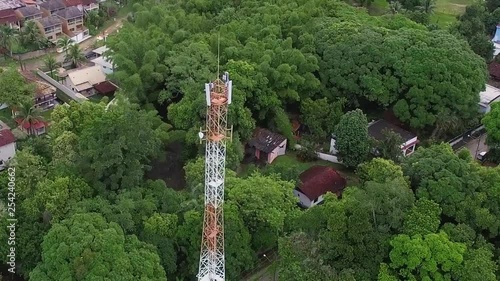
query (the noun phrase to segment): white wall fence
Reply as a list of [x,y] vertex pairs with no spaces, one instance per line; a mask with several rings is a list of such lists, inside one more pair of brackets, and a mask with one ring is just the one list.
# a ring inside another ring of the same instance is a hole
[[[342,164],[342,163],[338,158],[336,155],[328,154],[320,152],[316,152],[317,155],[319,159],[335,163]],[[302,146],[298,144],[295,144],[295,149],[302,149]]]

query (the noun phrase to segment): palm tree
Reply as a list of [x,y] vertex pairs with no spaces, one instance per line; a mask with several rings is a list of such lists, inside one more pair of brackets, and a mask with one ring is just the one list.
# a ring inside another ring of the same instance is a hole
[[16,117],[22,119],[21,124],[22,128],[27,122],[29,125],[28,134],[32,135],[35,131],[34,132],[33,124],[44,121],[44,118],[42,116],[42,112],[39,108],[35,108],[33,104],[33,101],[24,101],[17,105],[15,110],[16,114],[15,113]]
[[73,45],[72,45],[68,48],[68,52],[65,57],[65,60],[71,61],[72,63],[72,67],[75,68],[77,67],[78,63],[85,61],[85,57],[81,51],[79,47],[79,45],[75,44]]
[[433,13],[435,6],[436,0],[423,0],[421,4],[423,5],[416,7],[419,9],[423,12],[430,15],[431,14]]
[[42,36],[38,27],[35,23],[34,21],[27,21],[21,33],[21,37],[23,45],[28,45],[33,44],[40,45],[41,42],[42,44]]
[[57,66],[57,62],[54,56],[52,55],[48,55],[44,60],[45,67],[50,71],[50,75],[53,79],[53,72],[54,70]]
[[1,27],[0,25],[0,42],[1,46],[10,51],[10,55],[12,58],[13,52],[14,43],[18,42],[18,38],[16,35],[18,34],[17,30],[13,29],[10,27],[6,25],[2,25]]
[[390,11],[393,14],[397,14],[401,11],[403,10],[401,3],[398,1],[391,1],[389,5]]
[[62,37],[58,39],[57,43],[57,47],[61,48],[65,53],[66,56],[68,54],[68,50],[72,43],[72,40],[68,37]]

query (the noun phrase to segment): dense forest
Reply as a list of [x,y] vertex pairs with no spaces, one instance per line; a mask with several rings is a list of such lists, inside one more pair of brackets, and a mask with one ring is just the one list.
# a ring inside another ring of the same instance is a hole
[[[487,76],[485,60],[474,52],[465,40],[446,31],[433,29],[415,22],[400,14],[371,17],[364,8],[355,8],[336,0],[208,1],[210,0],[132,2],[134,11],[119,32],[108,39],[109,53],[116,67],[113,77],[121,87],[115,104],[85,102],[56,107],[51,115],[52,123],[48,137],[35,137],[22,142],[12,164],[15,169],[17,233],[17,272],[32,281],[69,280],[194,280],[197,273],[203,215],[204,160],[197,133],[204,123],[206,108],[203,85],[216,77],[218,69],[229,72],[234,86],[228,119],[236,132],[228,149],[225,202],[225,244],[227,280],[242,280],[242,274],[254,268],[263,253],[275,250],[279,255],[279,278],[286,281],[303,280],[450,280],[497,281],[500,252],[500,169],[479,166],[466,150],[455,153],[448,144],[440,144],[439,140],[478,123],[478,93],[484,89]],[[267,127],[284,135],[294,144],[289,116],[296,113],[308,128],[310,141],[323,141],[335,131],[349,135],[353,129],[366,130],[367,118],[390,111],[411,130],[431,140],[407,158],[369,159],[367,142],[348,140],[340,143],[345,163],[358,179],[351,182],[340,198],[329,194],[323,204],[307,210],[300,209],[292,192],[303,166],[271,164],[268,169],[242,173],[239,168],[243,155],[243,146],[257,126]],[[176,191],[161,181],[145,177],[154,160],[168,158],[168,146],[180,143],[186,183],[184,190]],[[0,194],[7,199],[9,174],[1,173]],[[8,241],[7,220],[1,220],[0,240]],[[500,123],[485,118],[491,128],[500,128]],[[0,252],[7,253],[8,243],[0,243]],[[349,149],[361,153],[346,155]]]

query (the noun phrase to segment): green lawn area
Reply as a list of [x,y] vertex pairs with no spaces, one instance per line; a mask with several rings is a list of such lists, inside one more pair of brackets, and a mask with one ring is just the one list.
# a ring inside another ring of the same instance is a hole
[[44,121],[50,122],[51,118],[50,117],[51,112],[52,114],[53,109],[48,109],[50,110],[43,111],[41,114],[44,119]]
[[389,2],[386,0],[374,0],[374,1],[368,9],[370,15],[375,15],[373,16],[381,15],[385,14],[387,11],[389,7]]
[[456,21],[456,16],[464,13],[466,6],[471,4],[475,1],[471,0],[437,0],[435,9],[434,13],[431,17],[431,22],[436,24],[442,28],[447,28]]

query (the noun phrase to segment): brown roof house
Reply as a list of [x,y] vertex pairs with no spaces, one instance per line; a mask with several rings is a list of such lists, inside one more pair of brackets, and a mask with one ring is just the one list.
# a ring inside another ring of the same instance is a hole
[[4,10],[0,10],[0,25],[6,25],[13,29],[19,30],[20,28],[20,21],[18,17],[13,9],[8,9]]
[[20,71],[21,74],[25,79],[28,83],[33,83],[35,86],[34,104],[36,108],[40,108],[42,110],[46,110],[50,109],[54,107],[56,103],[56,88],[53,86],[47,83],[29,71]]
[[255,149],[255,157],[258,159],[263,161],[268,164],[273,162],[275,158],[281,155],[284,155],[286,151],[287,139],[281,135],[262,128],[257,128],[254,132],[252,139],[247,143],[251,148]]
[[65,3],[61,0],[49,0],[45,2],[44,2],[39,5],[40,9],[42,12],[44,17],[54,15],[58,12],[63,10],[67,8],[66,7]]
[[37,8],[33,6],[28,6],[26,7],[20,8],[15,11],[19,19],[21,20],[23,25],[28,21],[33,20],[38,20],[42,18],[42,11]]
[[324,200],[323,196],[328,192],[332,192],[338,196],[340,196],[346,185],[346,180],[333,168],[325,166],[313,166],[299,175],[300,182],[296,189],[292,192],[299,198],[299,203],[302,207],[309,208],[318,204]]
[[83,12],[87,13],[91,11],[98,11],[99,7],[99,2],[98,4],[96,0],[65,0],[66,7],[76,7],[81,11],[85,11]]
[[41,32],[48,40],[52,42],[56,42],[58,38],[59,37],[63,34],[62,31],[62,23],[61,19],[56,16],[49,16],[51,17],[47,17],[37,20],[36,22]]

